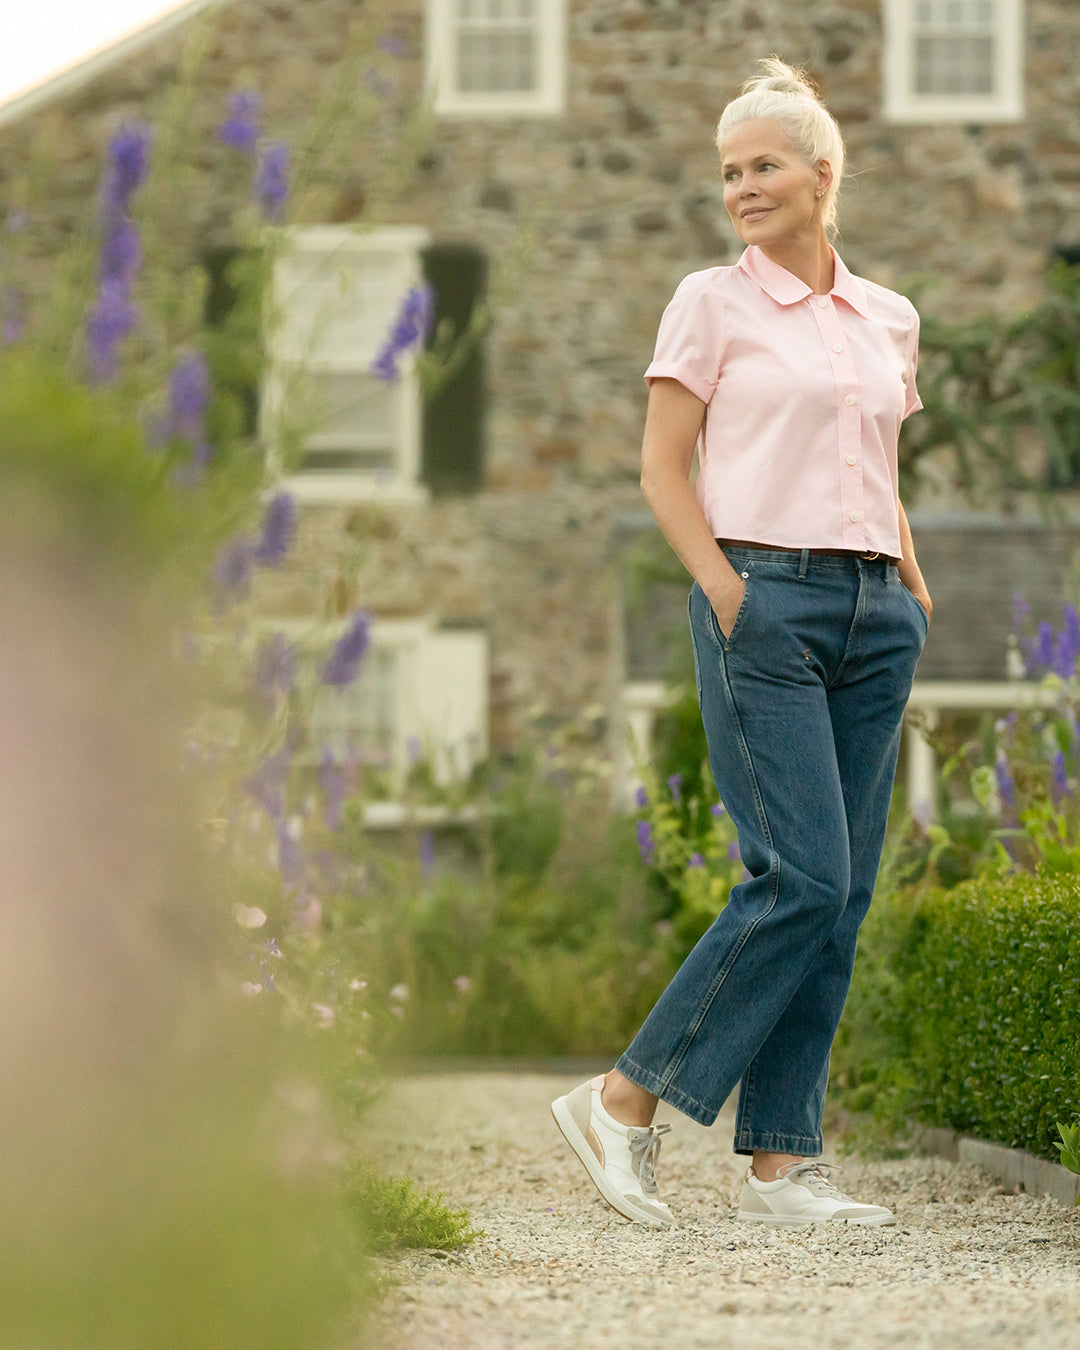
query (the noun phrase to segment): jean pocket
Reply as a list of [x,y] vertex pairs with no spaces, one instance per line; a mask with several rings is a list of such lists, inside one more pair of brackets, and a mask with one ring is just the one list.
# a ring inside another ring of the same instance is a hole
[[708,619],[714,635],[721,646],[727,648],[735,638],[743,624],[743,620],[747,610],[750,588],[749,579],[746,573],[742,573],[740,578],[744,580],[744,591],[730,633],[724,635],[714,610],[706,597],[706,603],[708,607]]
[[929,617],[924,607],[901,580],[898,584],[901,590],[906,597],[911,606],[917,610],[921,620],[923,637],[927,636],[929,625]]

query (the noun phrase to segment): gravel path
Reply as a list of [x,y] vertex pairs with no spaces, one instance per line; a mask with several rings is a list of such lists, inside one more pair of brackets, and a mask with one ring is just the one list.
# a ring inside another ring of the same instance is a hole
[[580,1081],[580,1076],[470,1072],[410,1078],[396,1083],[372,1114],[367,1139],[385,1167],[440,1191],[452,1207],[465,1206],[486,1237],[448,1257],[414,1253],[390,1263],[394,1287],[376,1319],[370,1343],[382,1350],[494,1350],[562,1346],[633,1350],[660,1344],[685,1350],[735,1346],[740,1350],[878,1350],[883,1346],[915,1350],[1076,1350],[1080,1343],[1080,1213],[1030,1195],[1006,1193],[977,1168],[927,1158],[845,1163],[839,1185],[853,1195],[893,1207],[900,1222],[891,1229],[760,1229],[732,1219],[745,1163],[731,1154],[732,1117],[727,1110],[710,1130],[662,1106],[657,1119],[672,1121],[658,1170],[661,1193],[677,1214],[677,1227],[657,1231],[628,1224],[602,1202],[551,1121],[548,1102]]

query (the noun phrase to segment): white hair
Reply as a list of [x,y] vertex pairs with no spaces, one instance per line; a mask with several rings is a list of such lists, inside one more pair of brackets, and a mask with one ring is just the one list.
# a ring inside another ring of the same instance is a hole
[[821,101],[816,88],[802,71],[789,66],[774,56],[758,62],[764,73],[746,82],[739,95],[726,106],[717,125],[715,142],[722,155],[727,134],[739,125],[758,119],[774,120],[780,124],[799,154],[809,166],[814,167],[822,160],[828,161],[832,170],[832,180],[823,199],[823,222],[831,237],[837,230],[837,198],[844,170],[845,150],[839,126]]

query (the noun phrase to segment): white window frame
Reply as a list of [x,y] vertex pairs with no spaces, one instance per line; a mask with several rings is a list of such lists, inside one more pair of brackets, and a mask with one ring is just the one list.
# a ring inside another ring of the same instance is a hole
[[538,41],[537,83],[531,91],[489,92],[462,91],[459,87],[455,28],[458,0],[426,0],[426,76],[436,114],[444,116],[520,116],[539,117],[560,115],[565,111],[567,72],[567,27],[566,0],[535,0]]
[[994,90],[986,96],[924,94],[916,93],[914,63],[917,0],[884,0],[884,40],[883,51],[884,115],[886,120],[899,123],[965,122],[972,123],[1021,121],[1024,116],[1024,69],[1025,65],[1024,0],[994,0],[996,7],[994,35]]
[[[475,765],[487,757],[489,744],[490,663],[487,632],[480,628],[441,628],[428,616],[406,619],[379,618],[376,614],[370,622],[368,660],[375,651],[392,651],[395,661],[388,772],[397,792],[404,786],[413,755],[412,744],[414,737],[431,764],[436,782],[446,785],[462,781]],[[277,621],[266,619],[259,623],[260,636],[280,631],[296,646],[298,658],[320,670],[347,626],[347,621],[314,625],[297,620]],[[323,746],[315,720],[309,753],[312,763],[320,762]]]
[[[275,260],[266,322],[268,361],[261,402],[261,431],[272,469],[282,476],[283,486],[300,500],[331,502],[380,499],[421,502],[429,495],[420,483],[421,399],[412,352],[400,360],[398,380],[391,386],[396,434],[391,469],[335,471],[311,467],[283,474],[282,440],[290,434],[289,419],[303,403],[303,381],[306,374],[349,374],[371,378],[371,364],[389,333],[398,308],[410,287],[422,282],[420,251],[430,240],[427,230],[406,226],[364,229],[348,226],[321,225],[285,228],[277,234],[272,246]],[[376,324],[357,325],[355,340],[349,337],[349,276],[359,276],[364,266],[390,269],[395,277],[393,304]],[[321,314],[312,322],[291,319],[300,309],[289,310],[301,278],[313,265],[338,270],[341,282],[332,313]],[[334,324],[335,343],[320,344],[318,324]]]

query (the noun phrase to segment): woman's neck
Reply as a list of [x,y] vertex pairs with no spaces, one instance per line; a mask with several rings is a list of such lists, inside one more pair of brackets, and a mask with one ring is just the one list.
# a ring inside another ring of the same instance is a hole
[[796,240],[781,244],[763,246],[761,251],[773,262],[782,267],[810,287],[812,293],[823,295],[831,291],[835,280],[835,269],[833,253],[826,237],[822,234],[808,241]]

